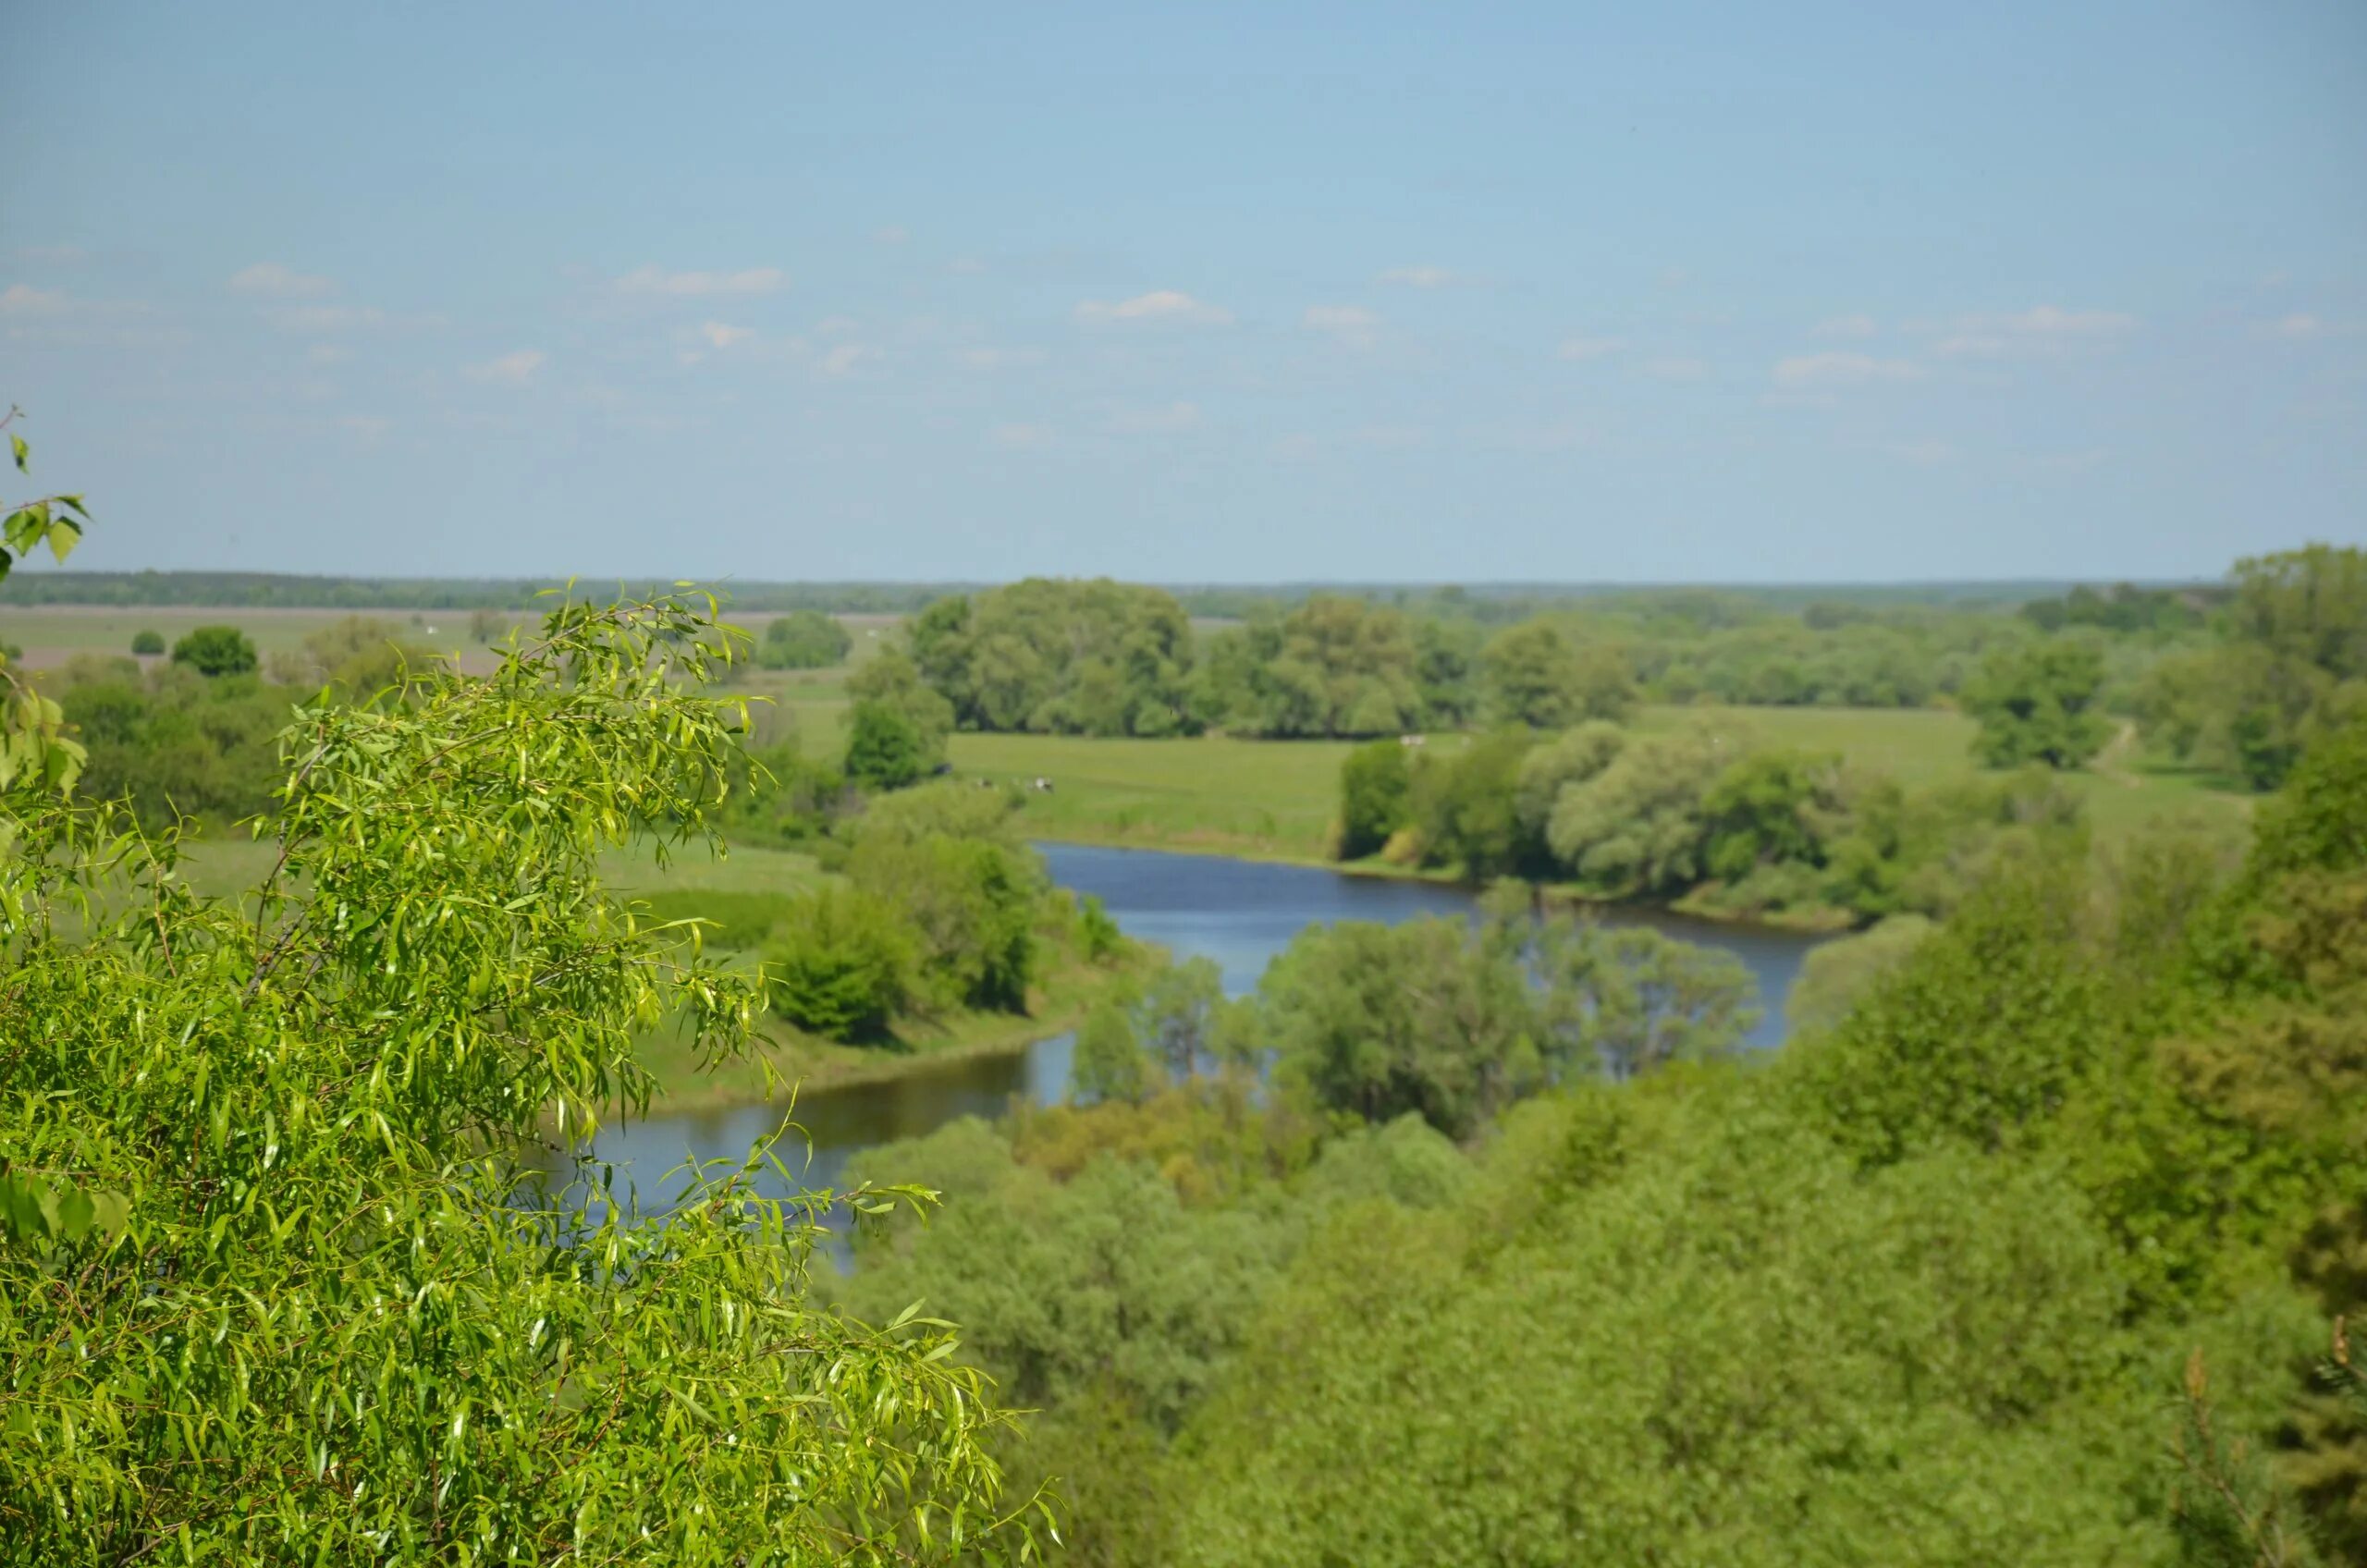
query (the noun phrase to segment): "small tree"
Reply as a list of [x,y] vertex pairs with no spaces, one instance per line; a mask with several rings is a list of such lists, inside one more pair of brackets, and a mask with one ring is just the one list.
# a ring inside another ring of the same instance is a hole
[[881,700],[866,700],[856,703],[851,711],[844,771],[849,780],[868,790],[890,790],[912,785],[926,776],[932,766],[919,728],[907,714]]
[[1404,746],[1393,738],[1367,743],[1351,751],[1342,765],[1339,858],[1351,861],[1377,852],[1409,818],[1411,777]]
[[135,633],[130,643],[130,650],[133,655],[141,656],[161,655],[166,651],[166,643],[161,632],[152,629],[142,629]]
[[1073,1054],[1071,1098],[1085,1103],[1113,1101],[1138,1102],[1149,1093],[1154,1065],[1137,1037],[1134,1025],[1124,1009],[1105,1003],[1089,1012],[1078,1031]]
[[1974,748],[1981,760],[1990,766],[2011,767],[2039,763],[2056,769],[2077,768],[2103,747],[2109,727],[2095,704],[2104,679],[2102,655],[2090,643],[2051,638],[2020,647],[2001,649],[1990,657],[1965,693],[1966,706],[1981,723]]
[[772,1011],[799,1029],[845,1042],[879,1037],[910,996],[919,944],[899,911],[883,900],[859,888],[828,885],[794,904],[763,954]]
[[172,663],[187,665],[208,678],[249,673],[256,668],[258,660],[254,643],[241,631],[233,626],[218,625],[196,628],[174,644],[171,654]]
[[836,666],[845,661],[852,645],[852,636],[836,619],[814,609],[796,609],[769,622],[757,654],[757,662],[767,668],[813,669]]

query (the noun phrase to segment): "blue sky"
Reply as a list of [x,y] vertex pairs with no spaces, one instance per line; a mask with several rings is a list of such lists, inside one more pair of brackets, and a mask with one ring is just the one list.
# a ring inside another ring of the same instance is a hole
[[2313,539],[2367,540],[2367,8],[2352,1],[1998,5],[616,6],[504,3],[459,6],[76,5],[12,14],[0,135],[0,399],[25,406],[40,479],[85,490],[99,521],[78,565],[396,573],[999,579],[1038,571],[1180,581],[1797,581],[2216,574],[2235,556]]

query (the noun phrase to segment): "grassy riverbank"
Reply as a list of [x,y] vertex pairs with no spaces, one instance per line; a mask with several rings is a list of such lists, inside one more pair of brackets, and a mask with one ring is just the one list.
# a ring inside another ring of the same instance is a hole
[[1112,962],[1096,964],[1073,955],[1058,954],[1030,987],[1026,1013],[961,1011],[902,1021],[881,1043],[853,1046],[806,1035],[770,1016],[759,1020],[757,1047],[749,1057],[710,1071],[701,1065],[678,1030],[655,1030],[636,1042],[641,1060],[657,1081],[653,1110],[685,1110],[758,1103],[767,1096],[767,1068],[777,1082],[773,1096],[782,1099],[791,1087],[803,1091],[901,1077],[950,1059],[1012,1053],[1075,1026],[1097,1003],[1130,986],[1156,961],[1152,949],[1133,944]]

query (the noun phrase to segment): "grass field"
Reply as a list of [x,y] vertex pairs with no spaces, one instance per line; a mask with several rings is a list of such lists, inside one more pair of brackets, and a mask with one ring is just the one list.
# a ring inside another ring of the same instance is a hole
[[[1025,831],[1043,839],[1306,861],[1322,860],[1336,803],[1338,769],[1351,743],[1337,741],[1256,741],[1218,738],[1168,741],[1094,740],[1050,736],[961,734],[949,748],[958,774],[1002,781],[1047,778],[1054,789],[1025,797]],[[1834,753],[1917,786],[1979,777],[1970,749],[1975,725],[1961,714],[1936,710],[1701,707],[1655,707],[1641,713],[1638,728],[1662,730],[1699,719],[1747,729],[1769,744]],[[2250,810],[2248,798],[2214,790],[2192,774],[2148,767],[2124,743],[2063,782],[2080,796],[2102,839],[2115,840],[2154,820],[2189,815],[2234,827]],[[1453,737],[1439,737],[1433,747],[1458,744]]]

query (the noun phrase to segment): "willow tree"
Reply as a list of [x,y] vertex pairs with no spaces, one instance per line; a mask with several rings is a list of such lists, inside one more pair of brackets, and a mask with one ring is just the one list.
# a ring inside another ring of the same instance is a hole
[[1006,1503],[988,1448],[999,1415],[943,1324],[913,1317],[873,1330],[809,1301],[816,1199],[766,1201],[750,1185],[771,1148],[703,1170],[670,1214],[644,1215],[586,1152],[603,1108],[644,1108],[651,1082],[632,1053],[634,1032],[671,1023],[717,1061],[744,1047],[756,999],[753,983],[705,962],[681,927],[653,924],[602,888],[597,857],[610,847],[706,848],[734,716],[695,692],[723,655],[710,602],[561,606],[487,680],[440,673],[377,702],[295,711],[263,881],[232,900],[201,896],[182,873],[180,841],[69,793],[74,748],[55,710],[14,682],[0,800],[0,1560],[55,1563],[332,1562],[782,1563],[1032,1557],[1042,1500]]

